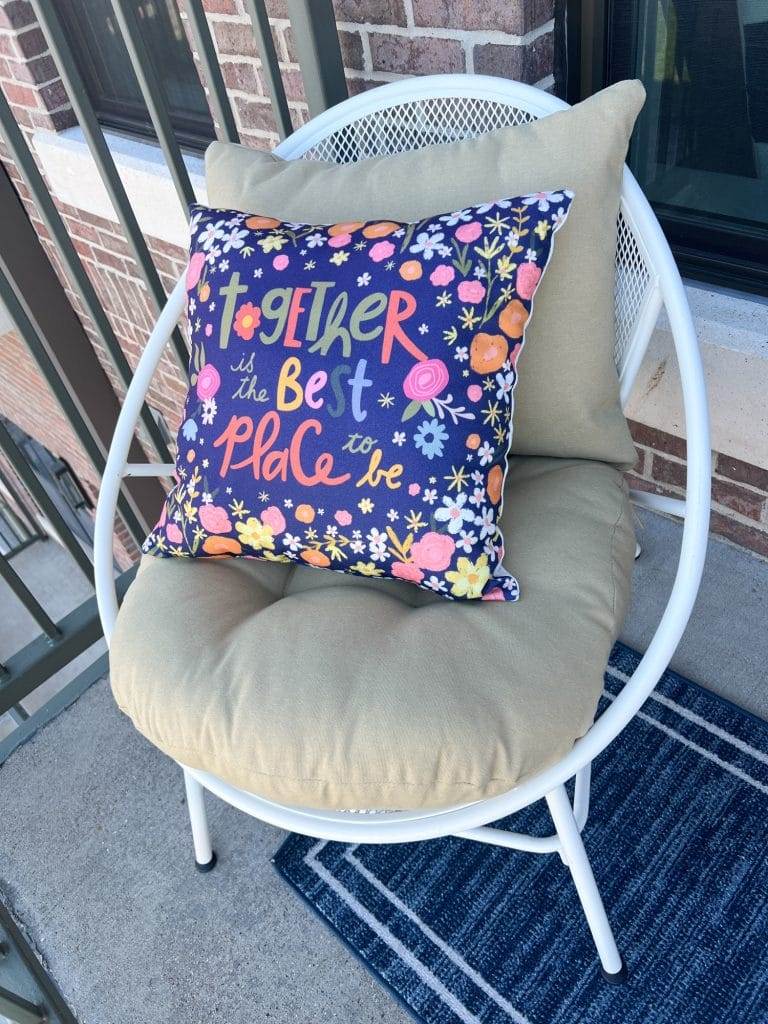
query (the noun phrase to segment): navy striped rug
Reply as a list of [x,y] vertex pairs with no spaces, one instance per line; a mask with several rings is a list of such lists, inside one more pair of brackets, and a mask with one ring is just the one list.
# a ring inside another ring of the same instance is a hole
[[[760,1024],[768,1023],[768,724],[670,672],[641,712],[593,768],[592,812],[584,834],[586,846],[631,976],[624,987],[603,983],[571,880],[558,856],[516,852],[451,838],[409,845],[347,846],[291,835],[276,854],[277,869],[416,1019],[433,1024]],[[606,676],[603,706],[619,692],[639,656],[617,645]],[[544,808],[536,806],[505,820],[506,827],[543,834],[552,831]]]

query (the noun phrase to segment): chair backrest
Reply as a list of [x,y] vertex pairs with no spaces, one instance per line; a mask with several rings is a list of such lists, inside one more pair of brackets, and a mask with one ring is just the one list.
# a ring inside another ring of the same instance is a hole
[[[543,91],[509,80],[473,75],[450,75],[411,79],[381,87],[348,100],[317,117],[291,135],[274,151],[281,157],[345,163],[478,136],[505,126],[523,124],[567,107],[565,103]],[[666,245],[658,223],[629,170],[625,174],[617,236],[615,301],[616,333],[614,356],[621,384],[622,403],[626,400],[661,307],[658,275],[654,267],[653,251],[659,240]]]

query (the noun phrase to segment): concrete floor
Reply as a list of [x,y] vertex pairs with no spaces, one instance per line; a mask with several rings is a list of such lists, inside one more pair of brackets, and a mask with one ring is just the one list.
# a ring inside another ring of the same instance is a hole
[[[11,558],[11,565],[53,620],[57,621],[92,595],[93,589],[69,553],[53,539],[36,542]],[[14,596],[4,581],[0,581],[0,662],[5,661],[39,635],[40,630],[34,620]],[[104,644],[99,642],[49,679],[21,703],[27,713],[31,715],[105,650]],[[0,716],[0,741],[16,726],[10,715]]]
[[[283,835],[210,798],[211,824],[221,864],[210,876],[194,873],[179,769],[148,744],[116,710],[105,682],[101,682],[15,754],[0,768],[0,893],[26,927],[82,1024],[220,1024],[238,1021],[302,1024],[324,1022],[405,1024],[407,1017],[278,877],[269,862]],[[768,700],[762,690],[768,654],[768,632],[765,628],[768,564],[715,539],[711,546],[705,583],[691,626],[673,664],[682,672],[768,718]],[[673,571],[680,527],[647,513],[643,533],[644,555],[637,564],[634,602],[624,633],[625,641],[641,649],[648,643]]]

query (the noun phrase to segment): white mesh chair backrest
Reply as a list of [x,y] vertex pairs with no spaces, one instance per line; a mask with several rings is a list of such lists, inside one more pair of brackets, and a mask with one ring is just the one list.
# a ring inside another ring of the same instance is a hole
[[[393,103],[382,100],[382,105],[355,118],[341,116],[348,102],[336,108],[341,117],[329,124],[327,134],[313,140],[306,150],[286,154],[304,159],[349,163],[373,157],[418,149],[428,145],[476,137],[502,127],[527,123],[540,116],[526,107],[525,100],[533,91],[512,82],[501,84],[509,87],[509,99],[482,96],[460,95],[417,96]],[[614,357],[622,385],[622,399],[626,398],[659,310],[660,303],[656,277],[646,246],[633,218],[625,189],[618,224],[615,301],[616,333]]]

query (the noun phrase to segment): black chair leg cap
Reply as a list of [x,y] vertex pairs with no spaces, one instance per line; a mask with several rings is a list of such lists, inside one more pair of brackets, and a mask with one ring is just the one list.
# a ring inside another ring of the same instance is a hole
[[196,870],[201,873],[208,873],[216,866],[217,860],[216,852],[212,852],[211,858],[207,863],[202,863],[195,861]]
[[603,979],[608,983],[617,985],[626,983],[628,977],[628,973],[626,963],[622,961],[621,969],[617,972],[613,973],[606,971],[605,968],[601,968]]

